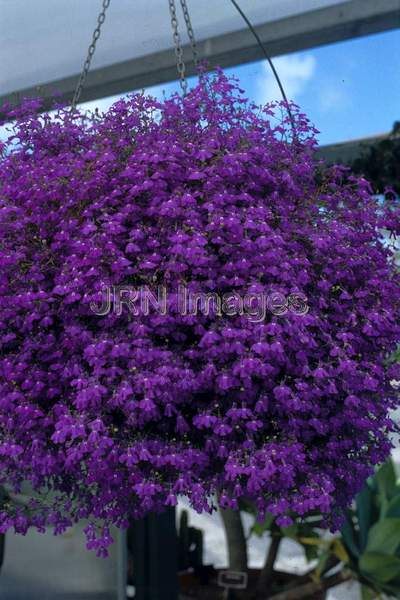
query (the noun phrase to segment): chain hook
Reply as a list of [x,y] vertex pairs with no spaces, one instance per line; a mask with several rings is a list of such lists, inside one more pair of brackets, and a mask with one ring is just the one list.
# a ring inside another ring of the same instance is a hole
[[192,25],[188,8],[186,0],[180,0],[181,5],[186,27],[189,40],[191,46],[194,65],[197,67],[198,65],[198,55],[197,46]]
[[[177,63],[177,69],[181,87],[184,97],[187,93],[188,85],[186,79],[186,67],[183,54],[183,49],[179,32],[178,22],[176,10],[176,4],[175,0],[169,0],[169,7],[171,18],[171,22],[173,33],[174,47]],[[186,0],[180,0],[182,10],[186,26],[187,33],[192,52],[194,66],[198,66],[198,55],[196,42],[188,8]]]
[[86,59],[83,64],[82,70],[80,74],[71,104],[71,110],[74,111],[79,101],[90,67],[92,59],[96,49],[96,45],[101,33],[101,29],[106,17],[106,12],[110,4],[111,0],[102,0],[102,7],[97,19],[97,23],[92,36],[92,40],[89,46]]
[[175,0],[169,0],[169,7],[171,19],[171,23],[173,34],[174,47],[176,59],[176,64],[179,77],[180,84],[184,97],[187,93],[187,83],[185,73],[186,69],[184,61],[183,52],[180,35],[179,36],[178,21],[176,11],[176,5]]
[[[97,24],[93,33],[91,42],[88,49],[87,55],[82,68],[73,97],[71,104],[71,110],[74,111],[79,101],[91,64],[92,59],[96,49],[96,45],[101,33],[101,29],[106,17],[106,12],[110,4],[111,0],[102,0],[102,7],[97,19]],[[179,32],[175,0],[169,0],[169,5],[175,50],[177,62],[177,69],[183,94],[187,95],[186,67],[184,61],[183,50]],[[194,64],[197,66],[198,62],[198,56],[196,42],[187,4],[186,0],[180,0],[188,36],[192,51]]]

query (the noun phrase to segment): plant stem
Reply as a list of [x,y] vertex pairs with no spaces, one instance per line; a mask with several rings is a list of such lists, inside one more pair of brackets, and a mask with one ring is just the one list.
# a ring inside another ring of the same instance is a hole
[[[241,517],[240,510],[223,509],[219,506],[221,517],[223,522],[227,545],[229,570],[247,572],[248,565],[247,544],[243,524]],[[230,600],[244,600],[247,594],[247,590],[229,590],[226,597]]]
[[260,573],[257,584],[257,594],[264,593],[271,581],[274,569],[274,566],[282,539],[280,535],[275,533],[272,529],[271,534],[271,542],[268,549],[266,557],[265,563]]
[[247,547],[243,525],[240,513],[240,511],[235,511],[231,509],[222,509],[220,506],[220,512],[224,527],[227,545],[229,568],[236,571],[247,571],[248,558],[247,557]]

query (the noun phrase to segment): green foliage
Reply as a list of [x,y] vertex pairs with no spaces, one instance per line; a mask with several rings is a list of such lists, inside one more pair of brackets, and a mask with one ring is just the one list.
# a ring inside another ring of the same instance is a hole
[[[292,539],[303,547],[307,560],[316,562],[310,574],[311,578],[316,581],[321,580],[333,567],[351,571],[353,578],[361,583],[363,600],[373,600],[383,595],[400,599],[400,483],[393,460],[389,460],[378,469],[373,477],[369,478],[358,495],[352,507],[348,510],[345,521],[339,534],[333,536],[322,529],[319,515],[311,515],[301,522],[297,521],[287,529],[278,528],[272,515],[268,515],[264,521],[253,525],[251,532],[260,536],[273,530],[275,535]],[[245,501],[240,508],[255,515],[254,507]]]
[[377,594],[386,594],[393,597],[400,598],[400,484],[393,461],[389,460],[377,470],[376,475],[368,480],[349,513],[341,534],[345,546],[349,553],[350,561],[349,565],[356,577],[364,586],[364,597],[368,598],[366,588]]
[[384,193],[386,187],[391,187],[400,195],[400,122],[395,122],[392,133],[389,137],[373,145],[351,164],[352,171],[364,175],[371,183],[375,193]]
[[400,345],[397,349],[390,358],[391,358],[391,362],[400,362]]

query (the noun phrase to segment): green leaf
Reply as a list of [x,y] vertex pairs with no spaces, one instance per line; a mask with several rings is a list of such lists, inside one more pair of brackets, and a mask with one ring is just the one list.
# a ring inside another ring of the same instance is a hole
[[340,539],[336,538],[337,539],[334,539],[331,545],[331,550],[336,557],[342,562],[345,563],[345,564],[349,562],[349,556],[345,547]]
[[268,513],[265,520],[262,522],[260,522],[256,520],[253,524],[250,530],[250,533],[258,536],[261,537],[263,536],[265,532],[270,530],[274,523],[274,516],[270,513]]
[[314,571],[314,576],[317,581],[319,581],[326,567],[331,556],[331,550],[329,547],[329,549],[322,552],[319,557],[318,563]]
[[400,362],[400,345],[395,352],[390,356],[390,362]]
[[387,583],[398,576],[400,572],[400,558],[375,552],[367,552],[360,557],[359,564],[360,568],[363,573],[371,579],[380,583]]
[[292,539],[296,539],[299,535],[299,526],[297,523],[293,523],[293,524],[285,528],[281,528],[282,533],[284,537],[287,537]]
[[368,534],[367,549],[368,552],[377,552],[388,555],[395,553],[400,544],[400,518],[388,518],[377,522],[376,524],[372,526]]
[[385,597],[381,596],[380,595],[379,600],[383,600],[387,598],[387,596],[395,598],[400,598],[400,586],[398,582],[393,584],[393,582],[389,583],[391,584],[383,584],[380,586],[385,594]]
[[354,528],[351,519],[351,515],[347,513],[346,519],[342,527],[340,532],[343,539],[344,544],[346,548],[354,557],[358,558],[360,555],[360,551],[358,545],[356,541]]
[[375,600],[376,596],[376,592],[370,588],[364,585],[361,588],[361,592],[362,600]]
[[396,486],[398,487],[398,495],[393,498],[392,499],[388,504],[386,508],[385,515],[385,517],[394,518],[400,518],[400,486]]
[[246,498],[240,498],[239,501],[239,507],[240,511],[243,511],[248,513],[254,516],[257,514],[257,510],[255,504]]
[[304,552],[307,562],[310,562],[318,558],[319,554],[318,548],[314,546],[304,545],[303,548]]
[[368,532],[372,524],[373,506],[373,496],[371,488],[366,484],[358,495],[356,501],[356,509],[359,528],[359,538],[361,551],[364,551],[367,543]]
[[318,547],[319,546],[326,546],[330,545],[329,541],[319,536],[313,537],[301,537],[303,536],[296,538],[296,541],[302,545],[309,545]]
[[314,520],[298,521],[294,523],[288,527],[281,529],[283,535],[297,541],[302,537],[309,538],[321,538],[320,531],[316,526],[318,525],[318,521]]
[[389,460],[381,466],[377,471],[375,475],[375,478],[377,482],[379,491],[383,499],[389,501],[397,495],[397,476],[394,465],[393,460]]

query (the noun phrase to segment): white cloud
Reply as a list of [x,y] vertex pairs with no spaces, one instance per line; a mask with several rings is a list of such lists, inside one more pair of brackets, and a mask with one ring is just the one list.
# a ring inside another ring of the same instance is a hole
[[347,91],[344,87],[342,81],[332,83],[327,83],[322,86],[319,91],[319,102],[321,111],[326,112],[330,112],[334,110],[342,110],[349,107],[351,104],[351,99]]
[[[284,89],[288,99],[297,101],[299,96],[303,93],[308,83],[312,78],[316,69],[316,60],[314,56],[310,54],[304,55],[293,55],[278,57],[273,60],[274,65],[281,80]],[[278,85],[267,61],[263,61],[263,74],[258,78],[256,86],[256,99],[260,104],[264,104],[270,101],[277,100],[281,100],[281,94]]]

